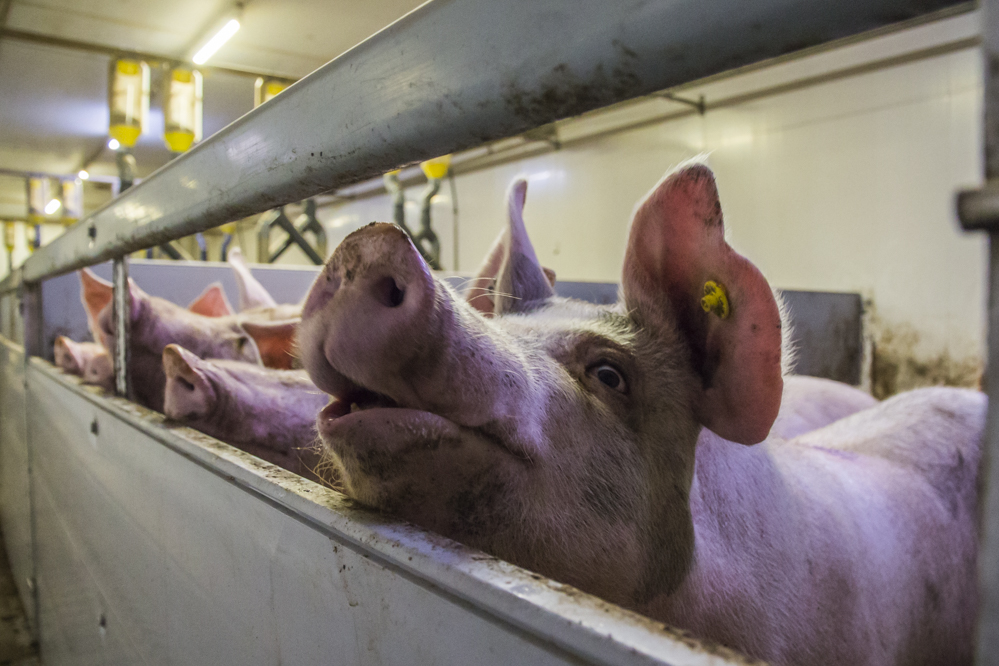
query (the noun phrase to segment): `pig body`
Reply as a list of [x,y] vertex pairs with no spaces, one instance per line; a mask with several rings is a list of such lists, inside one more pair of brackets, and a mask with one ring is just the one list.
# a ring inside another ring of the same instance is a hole
[[320,452],[316,444],[315,415],[328,401],[327,396],[317,389],[303,370],[276,370],[238,361],[204,360],[176,345],[168,345],[163,352],[163,364],[166,375],[164,413],[169,417],[268,461],[313,480],[319,481]]
[[969,664],[975,611],[977,473],[986,399],[979,393],[953,389],[925,389],[879,404],[844,386],[785,377],[781,314],[767,282],[754,266],[727,246],[714,177],[706,167],[692,164],[668,175],[636,209],[626,253],[620,305],[600,306],[556,297],[529,243],[521,214],[527,183],[517,183],[510,192],[510,225],[495,245],[465,301],[432,274],[401,229],[373,224],[345,238],[318,277],[306,300],[298,339],[302,360],[315,384],[334,398],[316,419],[320,437],[339,467],[347,495],[561,581],[778,664]]

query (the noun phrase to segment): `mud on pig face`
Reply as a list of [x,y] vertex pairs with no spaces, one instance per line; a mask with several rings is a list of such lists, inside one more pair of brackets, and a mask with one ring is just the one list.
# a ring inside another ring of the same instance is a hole
[[[374,223],[348,236],[331,257],[307,297],[298,341],[304,364],[315,384],[334,398],[317,418],[320,437],[340,468],[346,492],[360,502],[398,514],[421,525],[619,603],[635,605],[678,586],[688,568],[694,541],[688,501],[696,439],[702,424],[729,439],[749,444],[763,440],[776,416],[782,387],[780,315],[769,287],[759,271],[726,244],[713,174],[700,164],[672,172],[640,204],[633,219],[623,274],[623,303],[605,307],[557,297],[529,242],[522,215],[527,182],[515,182],[509,194],[509,221],[464,298],[436,278],[400,228]],[[707,282],[715,285],[712,298],[705,298]]]

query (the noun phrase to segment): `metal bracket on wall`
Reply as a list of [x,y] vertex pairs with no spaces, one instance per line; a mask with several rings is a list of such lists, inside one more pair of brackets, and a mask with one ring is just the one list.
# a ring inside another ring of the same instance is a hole
[[395,224],[402,228],[412,240],[416,248],[431,267],[437,271],[441,268],[439,258],[440,250],[439,241],[431,226],[430,200],[438,192],[440,185],[440,179],[428,179],[428,189],[422,194],[421,217],[421,228],[419,232],[414,233],[405,222],[405,194],[398,177],[398,170],[384,174],[383,179],[386,189],[393,200],[393,220]]
[[[326,252],[326,232],[315,216],[316,206],[314,200],[310,199],[305,202],[305,210],[293,224],[285,214],[284,207],[277,208],[263,215],[258,223],[258,263],[273,263],[293,244],[297,245],[315,265],[323,265]],[[284,230],[288,237],[273,255],[270,251],[270,232],[275,226]],[[311,245],[303,234],[310,231],[316,239],[316,246]]]
[[671,101],[691,106],[697,110],[700,115],[704,115],[706,112],[706,101],[704,95],[700,95],[698,99],[694,100],[679,96],[668,92],[658,93],[658,96]]

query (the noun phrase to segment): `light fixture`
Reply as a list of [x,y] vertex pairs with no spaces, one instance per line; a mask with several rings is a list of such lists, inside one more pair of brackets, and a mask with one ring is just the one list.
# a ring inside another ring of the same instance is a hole
[[195,141],[199,141],[202,137],[202,76],[199,71],[184,67],[174,67],[167,72],[164,78],[164,139],[167,146],[171,151],[178,153],[188,150]]
[[46,215],[53,215],[60,209],[61,205],[60,201],[57,199],[52,199],[44,206],[44,211]]
[[202,65],[206,63],[240,28],[240,21],[236,18],[231,18],[226,22],[204,43],[196,52],[192,59],[195,64]]
[[110,63],[108,96],[110,114],[109,135],[123,147],[133,147],[147,124],[150,85],[149,68],[145,62],[131,59],[118,59]]
[[111,150],[117,150],[120,148],[120,144],[118,140],[112,138],[107,142],[107,147]]
[[84,170],[86,169],[81,169],[78,173],[77,175],[79,179],[84,180],[88,180],[90,176],[88,171]]
[[288,82],[282,80],[265,77],[258,77],[255,82],[254,95],[254,108],[255,108],[275,97],[289,86]]

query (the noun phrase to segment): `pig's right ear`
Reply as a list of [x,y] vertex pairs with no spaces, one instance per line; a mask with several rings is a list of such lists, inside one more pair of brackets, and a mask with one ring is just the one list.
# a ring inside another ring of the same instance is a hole
[[194,313],[210,317],[216,317],[227,316],[233,314],[233,310],[227,299],[221,284],[217,282],[210,285],[193,301],[189,305],[187,309]]
[[262,363],[265,367],[277,369],[292,369],[299,366],[297,357],[295,353],[295,338],[301,319],[292,319],[287,321],[269,322],[243,322],[239,325],[252,337],[259,351]]
[[498,237],[466,293],[466,301],[473,307],[488,316],[505,312],[515,312],[528,310],[534,305],[554,295],[555,272],[541,266],[527,233],[522,211],[526,202],[527,180],[519,179],[513,183],[508,194],[508,226]]
[[164,399],[164,414],[170,418],[182,421],[190,421],[208,416],[215,407],[216,394],[203,368],[203,362],[194,354],[176,344],[170,344],[165,347],[162,356],[163,367],[167,378]]
[[88,326],[95,341],[101,342],[101,330],[98,322],[101,311],[111,303],[113,291],[112,284],[96,276],[91,270],[84,268],[79,273],[81,284],[81,300],[87,313]]
[[691,351],[693,366],[700,380],[693,397],[694,414],[703,425],[728,440],[751,445],[766,438],[779,410],[783,385],[781,362],[782,335],[780,314],[770,286],[756,267],[725,243],[723,219],[714,176],[708,167],[695,163],[668,175],[637,208],[632,222],[624,265],[623,288],[626,306],[643,327],[665,331],[674,326],[685,337]]
[[239,311],[257,307],[273,307],[278,304],[257,279],[251,273],[239,248],[233,248],[228,252],[227,261],[233,270],[237,281],[239,292]]

